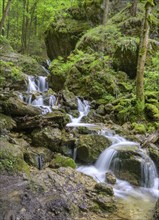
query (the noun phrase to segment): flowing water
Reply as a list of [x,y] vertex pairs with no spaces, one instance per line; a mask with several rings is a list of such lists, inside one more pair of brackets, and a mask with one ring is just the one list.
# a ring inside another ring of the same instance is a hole
[[82,123],[81,121],[84,116],[87,116],[90,110],[90,105],[88,101],[84,100],[82,101],[81,99],[77,98],[78,108],[79,116],[78,118],[74,118],[72,115],[69,115],[71,122],[66,125],[68,127],[74,127],[85,126],[83,127],[95,126],[94,124]]
[[[156,168],[154,163],[144,150],[142,150],[139,144],[125,139],[115,134],[111,131],[105,128],[106,129],[99,130],[98,134],[104,136],[109,139],[112,143],[110,147],[106,149],[102,152],[94,165],[84,166],[80,166],[76,169],[79,171],[93,177],[97,182],[106,182],[106,172],[110,172],[114,173],[115,169],[119,169],[118,164],[118,150],[126,148],[128,150],[134,149],[138,154],[141,158],[141,183],[140,187],[133,186],[128,182],[123,180],[117,179],[116,183],[113,187],[115,196],[117,201],[117,205],[119,210],[118,217],[117,219],[115,215],[112,219],[143,220],[152,220],[153,211],[157,198],[159,198],[159,180]],[[81,123],[81,119],[89,113],[90,107],[89,103],[85,101],[83,102],[78,98],[78,106],[79,116],[78,118],[74,118],[70,115],[71,122],[66,126],[73,127],[83,126],[87,127],[94,126],[96,125],[94,124]]]
[[159,196],[159,180],[156,168],[153,162],[147,154],[141,149],[139,144],[125,140],[125,139],[116,135],[107,132],[107,130],[102,130],[99,134],[103,135],[111,140],[112,144],[110,147],[103,151],[99,157],[94,165],[88,166],[80,166],[76,169],[79,171],[93,177],[97,182],[106,182],[105,178],[106,172],[111,172],[116,171],[113,169],[118,169],[118,164],[115,164],[118,157],[118,149],[126,147],[126,149],[131,148],[135,149],[141,157],[141,169],[142,177],[141,186],[139,187],[132,186],[129,182],[117,179],[116,183],[113,187],[114,189],[114,193],[117,199],[117,203],[120,210],[119,216],[129,220],[152,220],[152,211],[155,205],[156,200]]
[[55,109],[56,102],[56,98],[54,95],[50,95],[46,94],[48,90],[48,86],[47,77],[43,76],[33,77],[35,76],[28,76],[28,78],[27,91],[25,95],[20,94],[19,96],[21,100],[22,100],[27,103],[27,104],[32,105],[40,109],[41,109],[42,114],[46,114],[53,111],[52,110],[54,107]]

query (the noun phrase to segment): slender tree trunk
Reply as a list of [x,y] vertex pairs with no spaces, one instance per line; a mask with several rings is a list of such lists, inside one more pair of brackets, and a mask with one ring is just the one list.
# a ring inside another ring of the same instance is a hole
[[[4,10],[1,21],[0,22],[0,35],[2,33],[3,27],[5,23],[5,21],[8,15],[10,7],[12,0],[8,0],[6,7]],[[3,3],[4,5],[4,0]]]
[[22,53],[26,53],[27,51],[27,44],[28,30],[29,20],[28,16],[29,8],[29,0],[23,0],[23,10],[24,8],[23,12],[23,16],[22,31],[21,41],[22,43]]
[[145,6],[145,16],[143,22],[142,30],[140,40],[139,50],[138,59],[137,69],[136,84],[136,93],[137,105],[137,109],[138,113],[142,113],[144,109],[145,102],[144,95],[144,70],[146,58],[147,51],[150,28],[149,20],[148,20],[151,13],[152,8],[154,4],[149,3],[149,1],[148,0]]
[[109,0],[103,0],[104,9],[103,20],[103,25],[105,25],[107,23],[109,10]]
[[130,10],[132,11],[130,11],[132,16],[135,17],[137,13],[137,4],[138,0],[132,0],[132,5]]

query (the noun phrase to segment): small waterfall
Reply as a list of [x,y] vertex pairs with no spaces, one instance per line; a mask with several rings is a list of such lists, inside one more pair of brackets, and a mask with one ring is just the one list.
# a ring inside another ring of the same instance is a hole
[[42,113],[42,114],[46,114],[50,112],[52,112],[52,110],[54,107],[56,103],[56,97],[53,95],[49,95],[49,97],[46,93],[48,90],[48,86],[47,77],[43,76],[33,77],[35,76],[28,76],[27,94],[24,97],[21,93],[20,99],[30,105],[32,105],[41,109]]
[[[123,138],[116,135],[111,132],[109,134],[108,130],[103,130],[99,132],[98,133],[103,135],[110,139],[112,143],[112,145],[101,153],[95,164],[91,166],[79,166],[77,170],[91,176],[98,182],[105,182],[105,176],[106,172],[110,171],[113,172],[116,168],[118,171],[119,167],[119,161],[122,159],[118,159],[118,150],[123,149],[126,147],[126,149],[130,148],[130,149],[134,148],[137,153],[141,156],[141,187],[149,192],[153,195],[157,197],[159,197],[159,179],[158,177],[156,168],[154,163],[148,155],[141,149],[139,144],[134,142],[128,141]],[[137,193],[141,195],[142,192],[139,192],[139,190],[133,188],[128,182],[117,179],[117,182],[115,186],[114,185],[114,190],[116,195],[121,197],[126,194],[125,193],[130,195],[133,194]]]
[[83,100],[83,102],[81,99],[77,98],[78,107],[79,117],[77,118],[75,118],[71,115],[69,115],[71,122],[66,125],[67,127],[71,127],[86,126],[84,127],[94,126],[94,124],[82,123],[81,124],[81,119],[85,116],[87,116],[90,110],[90,105],[88,101],[87,100]]

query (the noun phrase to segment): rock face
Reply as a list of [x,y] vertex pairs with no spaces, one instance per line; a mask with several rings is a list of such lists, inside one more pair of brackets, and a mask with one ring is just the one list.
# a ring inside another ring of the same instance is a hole
[[88,163],[92,163],[96,161],[100,154],[105,148],[109,147],[110,143],[110,141],[105,137],[101,135],[93,134],[89,134],[85,135],[81,135],[79,138],[79,139],[76,144],[77,148],[77,159],[78,159],[83,162]]
[[101,0],[94,0],[92,1],[85,1],[85,4],[82,4],[78,7],[71,8],[68,10],[63,11],[57,15],[55,20],[50,26],[46,33],[45,41],[49,58],[52,60],[58,57],[59,56],[66,58],[75,47],[76,44],[79,39],[85,31],[91,28],[91,27],[100,23],[102,18]]
[[101,215],[102,217],[110,216],[115,209],[114,201],[112,196],[106,192],[106,186],[101,188],[96,186],[96,182],[91,178],[80,173],[70,168],[61,168],[56,170],[52,170],[48,168],[46,170],[40,171],[33,170],[30,177],[31,181],[27,178],[23,176],[18,175],[12,176],[5,175],[1,175],[0,182],[0,192],[1,196],[0,201],[0,216],[5,219],[6,215],[11,220],[11,216],[17,219],[37,220],[48,220],[52,219],[59,220],[66,219],[73,220],[82,218],[90,220],[93,215],[93,219],[99,219]]
[[120,179],[125,180],[136,186],[140,186],[143,180],[142,179],[142,165],[144,162],[144,161],[141,155],[138,151],[138,147],[134,146],[130,148],[129,146],[127,147],[123,146],[125,147],[121,147],[117,149],[117,153],[112,162],[111,167],[116,177]]

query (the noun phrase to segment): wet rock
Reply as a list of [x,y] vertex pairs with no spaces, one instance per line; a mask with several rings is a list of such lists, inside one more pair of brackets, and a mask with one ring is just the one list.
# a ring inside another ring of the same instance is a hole
[[3,114],[0,114],[0,132],[1,134],[6,131],[9,131],[16,127],[16,122],[10,117]]
[[2,104],[2,109],[5,113],[5,114],[13,116],[26,116],[24,115],[34,116],[42,113],[41,112],[38,108],[37,108],[30,105],[28,105],[20,100],[18,97],[14,96],[15,97],[9,97],[9,99],[3,101]]
[[20,130],[33,131],[35,129],[44,127],[49,126],[55,128],[59,128],[61,129],[66,126],[66,125],[69,121],[69,117],[68,115],[57,110],[54,110],[54,111],[48,114],[43,116],[44,115],[39,115],[34,117],[28,116],[20,117],[16,118],[17,125],[17,129]]
[[62,140],[62,135],[61,131],[58,128],[46,127],[45,128],[38,130],[33,131],[32,133],[32,137],[33,143],[35,146],[48,148],[52,151],[57,152],[61,152],[61,148],[60,148]]
[[129,182],[134,185],[140,186],[142,181],[142,170],[141,172],[142,165],[144,162],[144,160],[141,155],[137,150],[139,148],[136,146],[132,146],[131,149],[128,145],[128,147],[123,146],[125,147],[120,146],[122,147],[116,149],[117,151],[117,153],[113,160],[111,164],[111,168],[113,171],[116,177],[120,179],[125,180]]
[[[97,190],[94,190],[96,183],[93,179],[70,168],[61,168],[54,170],[47,168],[44,170],[40,170],[40,171],[32,169],[31,175],[29,179],[20,175],[1,175],[0,182],[0,192],[1,196],[0,201],[0,216],[11,214],[13,209],[16,219],[41,220],[51,220],[49,219],[62,220],[68,219],[71,220],[80,219],[82,216],[85,219],[95,219],[100,219],[100,213],[103,217],[107,218],[114,208],[114,203],[113,197],[104,194],[99,195]],[[94,208],[98,206],[98,210]]]
[[149,154],[151,158],[154,162],[157,168],[159,169],[159,149],[155,144],[151,143],[150,145],[149,143],[148,150]]
[[29,168],[27,164],[25,162],[23,158],[23,154],[24,150],[21,146],[14,142],[14,139],[12,139],[8,137],[1,137],[0,140],[0,172],[4,172],[5,171],[13,173],[21,172],[25,172],[25,173],[29,174]]
[[105,183],[97,183],[95,186],[95,188],[99,193],[108,195],[113,196],[114,195],[113,188],[109,185]]
[[79,159],[79,160],[87,163],[91,163],[95,162],[97,158],[98,158],[100,154],[105,148],[109,147],[110,143],[110,141],[105,137],[101,135],[93,134],[89,134],[85,135],[80,135],[79,139],[78,139],[76,144],[77,148],[77,159]]
[[106,175],[106,181],[111,184],[115,184],[116,182],[116,178],[114,174],[110,172],[107,172]]
[[24,159],[29,165],[34,166],[39,169],[41,170],[44,166],[45,167],[48,162],[50,162],[53,156],[53,154],[50,150],[46,148],[42,148],[38,147],[36,148],[30,147],[28,148],[27,148],[24,154]]
[[67,91],[69,90],[64,90],[63,93],[63,102],[65,103],[62,103],[66,106],[70,107],[70,109],[77,109],[77,99],[73,92]]
[[76,168],[76,164],[75,162],[72,158],[64,156],[60,154],[56,154],[55,156],[54,154],[54,159],[49,163],[49,167],[53,168],[66,167]]

